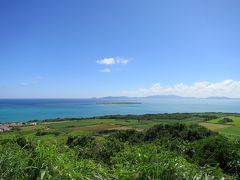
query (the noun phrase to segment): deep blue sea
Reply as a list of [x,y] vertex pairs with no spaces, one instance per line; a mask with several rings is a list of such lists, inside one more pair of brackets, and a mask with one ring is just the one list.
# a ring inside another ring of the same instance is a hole
[[[170,98],[164,99],[137,99],[136,102],[142,102],[142,104],[96,104],[101,100],[89,99],[0,99],[0,123],[7,122],[22,121],[35,120],[39,120],[55,118],[78,117],[88,117],[104,115],[123,114],[135,114],[158,113],[165,113],[188,112],[233,112],[240,113],[240,99],[214,99],[174,98]],[[133,100],[126,100],[129,101],[135,101]]]

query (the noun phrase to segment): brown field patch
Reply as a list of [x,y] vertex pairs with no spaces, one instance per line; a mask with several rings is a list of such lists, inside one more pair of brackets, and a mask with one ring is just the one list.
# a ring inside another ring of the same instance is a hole
[[45,122],[41,122],[41,124],[45,125],[54,124],[65,123],[70,121],[68,120],[64,120],[66,121],[53,121]]
[[211,130],[216,130],[225,128],[234,127],[231,125],[227,125],[212,123],[201,123],[199,124]]
[[119,125],[105,124],[101,124],[99,125],[92,125],[86,126],[74,127],[68,128],[71,130],[88,131],[95,131],[104,130],[119,129],[126,129],[126,127]]
[[117,127],[116,129],[116,127],[108,129],[109,130],[114,130],[112,129],[117,130],[123,130],[134,129],[131,127],[124,126],[121,126]]

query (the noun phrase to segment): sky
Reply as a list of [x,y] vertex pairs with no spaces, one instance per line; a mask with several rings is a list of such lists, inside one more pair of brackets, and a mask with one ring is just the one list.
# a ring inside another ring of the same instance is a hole
[[0,98],[81,98],[111,96],[140,96],[173,94],[183,96],[207,97],[212,96],[240,97],[240,0],[165,0],[161,1],[157,0],[118,0],[74,0],[70,1],[62,0],[43,0],[39,1],[27,0],[0,0]]

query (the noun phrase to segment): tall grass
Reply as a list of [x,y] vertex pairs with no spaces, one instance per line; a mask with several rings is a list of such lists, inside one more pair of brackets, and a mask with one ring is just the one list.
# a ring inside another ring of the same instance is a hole
[[138,146],[131,147],[129,146],[125,148],[125,150],[119,153],[114,157],[112,158],[112,162],[117,170],[114,172],[116,177],[118,177],[121,179],[161,179],[165,180],[184,179],[220,179],[225,176],[220,169],[214,168],[201,168],[201,169],[197,166],[186,161],[186,159],[180,155],[170,152],[160,146],[152,144],[146,144]]
[[48,145],[44,145],[39,143],[33,151],[26,149],[15,144],[9,143],[0,146],[0,175],[1,179],[101,179],[112,179],[112,176],[107,167],[102,164],[90,159],[80,159],[76,157],[75,152],[66,147],[62,146],[57,146],[56,144]]

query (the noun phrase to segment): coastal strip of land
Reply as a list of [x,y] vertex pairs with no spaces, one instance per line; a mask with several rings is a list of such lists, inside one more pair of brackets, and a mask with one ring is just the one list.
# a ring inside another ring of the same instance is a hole
[[[198,124],[207,128],[214,131],[218,132],[223,135],[234,137],[239,137],[240,131],[240,114],[234,113],[176,113],[170,114],[164,113],[166,114],[156,114],[134,115],[108,115],[95,117],[83,118],[61,118],[41,120],[34,120],[26,122],[12,122],[0,123],[0,133],[3,139],[8,136],[11,135],[15,136],[19,133],[24,133],[26,131],[28,135],[34,136],[37,130],[46,131],[50,131],[54,133],[59,133],[59,136],[52,136],[53,139],[64,138],[68,135],[78,135],[87,134],[93,131],[102,130],[117,129],[121,129],[132,128],[138,130],[142,130],[153,126],[157,124],[172,123]],[[1,133],[6,132],[4,135]]]

